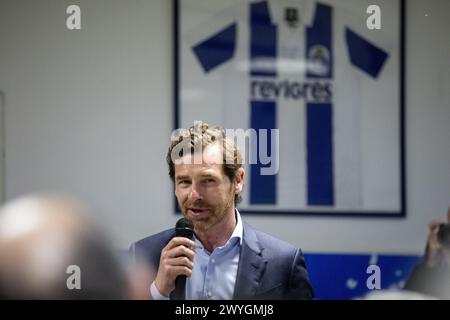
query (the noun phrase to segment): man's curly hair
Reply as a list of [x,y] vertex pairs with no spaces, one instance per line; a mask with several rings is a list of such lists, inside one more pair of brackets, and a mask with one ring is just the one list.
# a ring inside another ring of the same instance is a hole
[[[209,145],[216,143],[222,143],[223,161],[223,169],[226,176],[232,181],[233,181],[242,165],[242,156],[236,143],[228,137],[227,138],[225,129],[221,127],[210,127],[207,123],[201,122],[195,122],[194,125],[186,129],[184,128],[176,130],[172,135],[170,145],[167,152],[166,159],[169,169],[169,175],[172,181],[175,182],[175,169],[174,160],[180,159],[183,155],[184,150],[189,150],[192,156],[197,150],[203,150]],[[235,205],[237,205],[243,199],[239,194],[235,194]]]

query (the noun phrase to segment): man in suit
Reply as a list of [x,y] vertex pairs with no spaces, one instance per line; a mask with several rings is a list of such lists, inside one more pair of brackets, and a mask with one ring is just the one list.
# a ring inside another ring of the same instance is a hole
[[[159,270],[150,288],[152,299],[218,299],[222,300],[235,299],[311,299],[314,292],[309,281],[303,256],[300,249],[253,228],[242,220],[236,205],[240,200],[240,194],[243,188],[245,175],[241,154],[233,140],[226,137],[224,128],[211,128],[205,123],[200,122],[189,128],[180,130],[173,137],[167,155],[170,176],[175,185],[175,193],[183,215],[194,223],[194,239],[175,237],[175,230],[171,229],[143,239],[132,245],[132,250],[141,255]],[[183,288],[176,288],[176,281],[177,276],[188,276]]]

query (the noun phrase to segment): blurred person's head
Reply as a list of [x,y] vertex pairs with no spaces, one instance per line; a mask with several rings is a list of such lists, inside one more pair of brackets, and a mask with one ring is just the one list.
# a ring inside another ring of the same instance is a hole
[[118,260],[109,247],[105,238],[99,230],[87,217],[87,211],[81,204],[73,200],[57,196],[45,196],[41,195],[21,198],[6,204],[0,211],[0,298],[7,299],[121,299],[128,298],[128,284]]

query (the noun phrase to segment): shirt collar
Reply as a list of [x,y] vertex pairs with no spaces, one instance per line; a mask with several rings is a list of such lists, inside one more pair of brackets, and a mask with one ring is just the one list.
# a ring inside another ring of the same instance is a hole
[[234,238],[238,238],[240,246],[241,244],[242,246],[243,236],[243,225],[241,217],[239,212],[237,208],[235,210],[236,221],[237,220],[236,226],[231,236],[229,241]]
[[299,20],[300,25],[310,26],[313,24],[313,20],[315,11],[315,0],[269,0],[268,2],[271,19],[272,23],[277,25],[285,23],[284,20],[284,9],[288,7],[298,8]]

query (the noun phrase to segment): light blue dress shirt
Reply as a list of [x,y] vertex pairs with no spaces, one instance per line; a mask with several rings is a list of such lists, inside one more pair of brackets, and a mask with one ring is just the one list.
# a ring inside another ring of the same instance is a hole
[[186,300],[203,300],[207,299],[216,300],[231,300],[233,297],[237,274],[240,253],[243,237],[243,224],[237,208],[236,213],[237,224],[230,238],[224,246],[214,249],[212,253],[208,252],[197,238],[194,237],[196,248],[194,259],[194,264],[192,276],[187,278],[186,285]]

